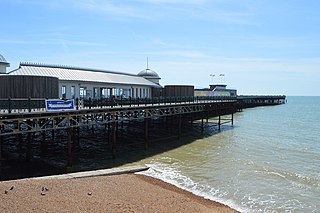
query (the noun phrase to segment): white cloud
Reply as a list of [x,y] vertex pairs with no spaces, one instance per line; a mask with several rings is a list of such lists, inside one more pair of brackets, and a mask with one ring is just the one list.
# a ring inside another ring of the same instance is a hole
[[193,4],[198,5],[203,4],[207,2],[207,0],[135,0],[138,2],[148,3],[155,4],[182,4],[180,3],[185,4]]
[[78,0],[80,1],[75,1],[73,2],[73,6],[85,10],[103,14],[109,16],[107,17],[111,17],[113,16],[117,18],[135,18],[146,19],[150,19],[150,16],[146,14],[144,10],[136,6],[129,4],[124,4],[120,2],[122,1],[114,1],[94,0]]

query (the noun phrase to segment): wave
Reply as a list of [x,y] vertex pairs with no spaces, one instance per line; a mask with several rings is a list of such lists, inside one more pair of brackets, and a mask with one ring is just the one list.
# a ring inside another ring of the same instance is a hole
[[319,178],[306,176],[302,174],[295,173],[283,170],[279,170],[268,168],[264,168],[263,170],[259,171],[257,169],[256,173],[263,173],[269,175],[276,176],[284,179],[293,183],[300,183],[298,184],[300,187],[304,187],[303,186],[306,188],[310,187],[320,187],[320,180]]
[[146,165],[150,168],[146,171],[137,173],[140,174],[153,177],[154,178],[159,179],[163,181],[173,185],[177,187],[190,192],[198,196],[217,202],[221,203],[230,207],[240,212],[249,212],[250,210],[245,208],[239,204],[238,204],[233,200],[225,198],[228,192],[222,190],[211,186],[207,184],[203,184],[195,182],[191,178],[184,175],[180,172],[174,168],[170,167],[170,166],[158,163],[148,164]]

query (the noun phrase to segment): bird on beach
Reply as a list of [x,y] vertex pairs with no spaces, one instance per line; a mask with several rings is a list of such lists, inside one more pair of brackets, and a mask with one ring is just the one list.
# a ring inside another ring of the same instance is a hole
[[14,186],[11,186],[10,190],[13,190],[14,188]]
[[5,190],[5,194],[8,194],[8,192],[9,191]]

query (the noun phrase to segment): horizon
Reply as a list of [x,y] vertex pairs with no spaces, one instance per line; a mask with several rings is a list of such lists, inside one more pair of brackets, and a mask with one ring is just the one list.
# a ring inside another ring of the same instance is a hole
[[58,0],[46,1],[0,0],[3,10],[0,17],[3,21],[0,36],[0,52],[11,65],[7,70],[11,71],[18,68],[20,62],[25,62],[71,66],[136,74],[148,67],[160,74],[160,85],[193,85],[197,88],[207,88],[211,84],[223,83],[237,90],[239,95],[275,95],[298,96],[319,96],[320,74],[320,37],[319,16],[320,2],[312,0],[306,2],[301,0],[293,1],[286,0],[282,1],[222,0],[126,0],[122,1],[84,0]]

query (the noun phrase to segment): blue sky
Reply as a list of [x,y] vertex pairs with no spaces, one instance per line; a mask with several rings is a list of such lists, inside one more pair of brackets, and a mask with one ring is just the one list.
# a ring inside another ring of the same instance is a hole
[[[49,0],[0,0],[1,9],[0,52],[11,64],[10,70],[17,68],[20,62],[30,62],[67,65],[136,73],[146,68],[147,56],[149,60],[149,68],[156,70],[161,77],[161,85],[182,84],[194,85],[198,88],[203,88],[213,83],[226,83],[229,87],[238,89],[239,94],[320,95],[320,1],[316,0]],[[223,79],[219,74],[226,74]],[[209,75],[216,74],[215,78]]]

